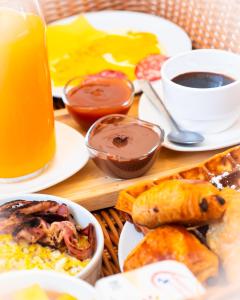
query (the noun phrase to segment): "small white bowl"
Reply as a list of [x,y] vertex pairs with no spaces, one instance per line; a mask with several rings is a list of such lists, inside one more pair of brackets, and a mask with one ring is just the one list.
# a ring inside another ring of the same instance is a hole
[[100,273],[102,262],[102,257],[104,245],[104,239],[102,230],[100,225],[96,219],[88,210],[77,204],[73,202],[63,198],[44,194],[25,194],[27,195],[12,196],[4,197],[4,199],[0,199],[0,205],[10,201],[22,199],[22,200],[43,201],[49,200],[58,202],[59,203],[63,203],[67,205],[70,209],[77,223],[82,227],[86,227],[91,222],[94,226],[96,234],[97,244],[95,252],[89,263],[81,272],[76,275],[76,277],[80,278],[92,284],[94,284],[98,278]]
[[31,286],[35,284],[39,284],[44,290],[53,292],[66,293],[71,295],[79,300],[92,300],[96,299],[95,292],[94,288],[89,284],[79,279],[63,274],[51,271],[31,270],[27,271],[18,271],[3,273],[0,276],[0,298],[4,299],[1,297]]

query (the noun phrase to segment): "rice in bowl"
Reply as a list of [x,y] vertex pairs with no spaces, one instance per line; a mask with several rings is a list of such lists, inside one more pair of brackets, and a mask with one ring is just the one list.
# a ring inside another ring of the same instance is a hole
[[[51,222],[48,222],[49,215],[46,215],[47,227],[43,226],[47,230],[48,234],[42,239],[38,240],[38,234],[34,234],[35,228],[28,230],[25,225],[29,223],[29,219],[23,221],[23,225],[16,230],[15,221],[15,214],[12,223],[14,228],[11,228],[11,221],[9,226],[10,230],[6,230],[4,222],[0,224],[0,263],[0,272],[15,270],[31,269],[52,270],[74,276],[86,280],[93,285],[99,277],[101,266],[104,243],[103,233],[100,225],[94,216],[84,208],[77,204],[62,198],[54,196],[37,194],[28,194],[30,195],[10,196],[0,200],[0,210],[1,220],[4,220],[3,215],[7,221],[7,227],[9,224],[9,214],[7,210],[7,217],[4,210],[6,204],[12,201],[19,201],[19,199],[26,201],[38,203],[55,201],[59,206],[62,215],[66,215],[66,205],[69,210],[68,219],[63,221],[61,225],[61,220],[55,220],[56,224],[52,226]],[[73,232],[78,235],[77,242],[74,237]],[[40,229],[42,229],[42,222],[36,222],[41,224]],[[52,209],[49,216],[52,217]],[[52,235],[52,229],[56,233]],[[38,216],[41,220],[42,215]],[[37,215],[33,213],[34,218]],[[19,226],[22,223],[20,219]],[[28,239],[30,233],[31,238]],[[39,229],[37,224],[37,230]],[[36,242],[36,236],[38,241]]]
[[88,265],[90,259],[82,261],[64,252],[45,246],[38,244],[29,244],[22,242],[18,242],[14,241],[11,235],[0,234],[0,271],[1,273],[6,271],[21,270],[39,269],[44,270],[51,270],[67,274],[72,276],[76,276],[80,272]]

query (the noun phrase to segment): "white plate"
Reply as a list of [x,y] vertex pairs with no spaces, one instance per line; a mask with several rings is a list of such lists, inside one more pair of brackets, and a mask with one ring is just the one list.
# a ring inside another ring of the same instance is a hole
[[[167,20],[160,17],[148,14],[135,12],[121,11],[102,11],[100,12],[95,12],[83,14],[87,19],[95,28],[106,31],[121,31],[121,32],[130,30],[137,31],[143,31],[152,33],[156,35],[160,43],[165,50],[168,56],[172,56],[192,49],[191,40],[182,28]],[[75,16],[67,18],[54,22],[53,24],[67,24],[74,20],[78,16]],[[53,87],[53,95],[56,97],[62,97],[62,87]],[[136,85],[136,90],[140,90],[139,89]]]
[[129,222],[126,222],[122,230],[120,237],[118,248],[118,258],[121,271],[123,271],[123,268],[124,262],[128,255],[139,243],[139,242],[143,239],[144,235],[136,230],[134,226],[134,225]]
[[[232,146],[240,143],[240,136],[239,132],[240,126],[240,117],[238,120],[232,127],[222,132],[214,134],[205,134],[204,137],[205,138],[204,142],[198,145],[192,146],[184,146],[175,144],[168,141],[166,137],[171,129],[168,118],[163,110],[161,112],[156,109],[148,99],[145,95],[141,95],[138,112],[140,120],[141,119],[158,125],[165,130],[165,139],[163,145],[167,148],[177,151],[193,152],[200,151],[214,150]],[[163,100],[162,90],[160,81],[153,83],[154,87]]]
[[56,142],[57,144],[55,157],[46,170],[45,170],[39,175],[30,179],[23,181],[15,183],[0,183],[0,197],[3,197],[7,195],[16,195],[20,193],[25,193],[36,192],[44,189],[63,181],[71,176],[83,168],[88,161],[89,157],[88,151],[85,145],[85,141],[83,136],[79,132],[72,128],[60,122],[55,122],[56,134]]

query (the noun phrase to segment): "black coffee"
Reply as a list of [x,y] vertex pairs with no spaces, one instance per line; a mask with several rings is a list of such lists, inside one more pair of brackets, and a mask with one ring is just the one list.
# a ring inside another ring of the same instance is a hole
[[214,88],[224,86],[229,84],[235,81],[234,79],[225,75],[221,74],[214,73],[208,72],[191,72],[187,73],[181,74],[173,78],[172,81],[180,85],[193,88]]

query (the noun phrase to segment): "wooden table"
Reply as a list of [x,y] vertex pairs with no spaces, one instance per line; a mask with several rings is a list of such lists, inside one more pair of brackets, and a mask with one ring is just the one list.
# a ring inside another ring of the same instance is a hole
[[[221,151],[191,152],[177,152],[163,148],[160,153],[158,159],[148,173],[140,179],[122,180],[118,180],[106,177],[106,175],[96,167],[91,159],[84,168],[74,175],[65,181],[43,191],[41,192],[67,198],[80,204],[92,211],[103,208],[114,206],[119,191],[135,183],[140,180],[155,179],[174,173],[192,166]],[[56,120],[57,120],[69,125],[84,134],[79,126],[74,122],[69,114],[68,114],[66,109],[62,109],[55,112]],[[138,104],[139,100],[137,96],[129,113],[132,116],[137,116]]]

